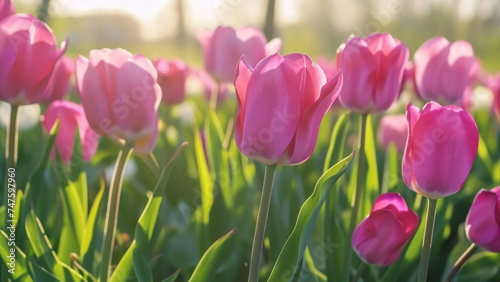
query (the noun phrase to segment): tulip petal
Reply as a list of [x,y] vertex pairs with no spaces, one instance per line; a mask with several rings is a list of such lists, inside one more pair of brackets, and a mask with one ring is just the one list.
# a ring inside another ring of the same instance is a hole
[[238,146],[241,146],[242,133],[244,124],[245,109],[246,99],[246,94],[249,80],[252,74],[252,68],[246,64],[241,58],[238,64],[235,75],[234,84],[237,96],[238,102],[238,111],[236,120],[235,125],[235,139]]
[[152,133],[157,123],[158,116],[157,111],[161,98],[161,89],[156,81],[157,75],[157,71],[148,59],[140,55],[136,55],[123,65],[116,74],[116,99],[112,107],[112,112],[117,125],[124,136],[119,136],[129,141],[139,140]]
[[282,40],[279,38],[274,38],[265,45],[265,50],[266,56],[269,56],[279,52],[281,50],[282,44]]
[[99,73],[89,62],[86,58],[79,56],[76,62],[76,70],[77,86],[79,90],[83,107],[90,126],[97,132],[103,135],[113,135],[115,131],[114,125],[114,118],[111,114],[110,103],[107,97],[109,96],[102,84],[102,80]]
[[500,217],[499,204],[498,202],[500,198],[498,194],[494,192],[482,189],[477,195],[473,202],[466,220],[466,232],[469,239],[477,245],[485,248],[490,251],[496,252],[500,252]]
[[302,163],[308,159],[314,151],[317,140],[319,127],[324,116],[338,96],[342,87],[342,81],[343,77],[341,71],[336,76],[325,84],[321,90],[321,95],[317,101],[304,110],[299,123],[293,140],[287,150],[287,158],[280,160],[280,163],[290,165]]
[[267,164],[274,164],[279,160],[290,143],[295,133],[301,115],[300,104],[301,94],[299,88],[299,82],[293,69],[286,63],[284,58],[277,54],[268,57],[261,61],[253,71],[248,83],[244,107],[246,107],[242,116],[243,124],[241,136],[242,136],[242,141],[240,145],[240,149],[246,156]]
[[397,261],[400,255],[403,246],[407,240],[405,229],[401,222],[395,217],[394,213],[388,210],[378,210],[373,212],[358,225],[353,234],[352,243],[355,251],[363,260],[369,263],[383,266],[387,266]]
[[385,193],[376,198],[372,208],[372,211],[383,209],[391,205],[395,207],[397,211],[408,211],[408,208],[406,203],[402,196],[398,193]]

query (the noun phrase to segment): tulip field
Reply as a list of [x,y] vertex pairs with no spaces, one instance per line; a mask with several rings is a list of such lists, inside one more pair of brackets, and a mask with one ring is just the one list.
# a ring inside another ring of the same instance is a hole
[[44,20],[17,10],[9,0],[0,0],[0,98],[1,102],[0,155],[0,281],[272,281],[420,281],[500,281],[500,74],[488,72],[474,52],[473,43],[463,40],[451,41],[443,36],[430,37],[412,52],[403,41],[386,32],[350,36],[333,48],[331,59],[300,53],[283,53],[284,38],[267,38],[260,29],[248,26],[240,28],[223,25],[197,33],[202,70],[173,55],[167,58],[150,57],[121,48],[98,48],[74,56],[66,51],[72,40],[57,37]]

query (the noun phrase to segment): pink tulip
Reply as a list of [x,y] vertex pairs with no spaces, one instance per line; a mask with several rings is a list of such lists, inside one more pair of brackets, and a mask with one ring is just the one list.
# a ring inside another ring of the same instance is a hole
[[333,78],[339,71],[338,66],[337,68],[336,62],[330,60],[330,59],[322,57],[316,59],[316,63],[321,67],[325,74],[327,80],[329,80]]
[[60,50],[57,49],[56,40],[51,30],[46,24],[30,15],[22,14],[16,14],[8,17],[0,22],[0,56],[1,60],[0,69],[0,99],[9,103],[17,105],[34,104],[53,100],[51,96],[53,89],[53,77],[55,67],[64,53],[66,48],[66,41],[64,41]]
[[281,40],[277,38],[272,40],[268,43],[263,33],[258,29],[251,27],[245,27],[236,30],[230,27],[219,26],[214,32],[206,31],[199,33],[198,37],[203,49],[205,65],[205,69],[219,82],[232,82],[234,77],[235,70],[239,59],[244,55],[245,63],[251,67],[255,67],[257,63],[265,57],[275,53],[279,51],[281,47]]
[[387,110],[397,99],[402,88],[404,74],[409,55],[408,48],[397,39],[393,38],[390,34],[374,33],[364,38],[354,37],[347,41],[346,46],[341,47],[337,59],[337,63],[344,76],[344,82],[340,96],[340,102],[347,108],[362,113],[379,112]]
[[431,199],[436,199],[454,194],[461,189],[469,173],[478,149],[479,135],[476,124],[472,116],[466,111],[456,106],[441,106],[434,101],[426,104],[421,113],[417,107],[408,103],[406,114],[409,131],[402,166],[402,173],[406,185],[415,192]]
[[217,98],[218,103],[224,102],[228,95],[228,89],[227,85],[223,83],[219,85],[217,83],[207,72],[203,71],[197,71],[193,72],[194,76],[201,82],[203,87],[204,93],[208,101],[212,100],[211,99],[211,95],[217,91],[218,91],[218,100]]
[[491,252],[500,252],[500,186],[490,191],[483,189],[477,194],[470,208],[466,221],[466,232],[469,239],[471,241],[477,245]]
[[56,100],[61,99],[67,94],[68,94],[71,82],[71,78],[74,72],[75,67],[73,59],[65,56],[59,60],[54,69],[53,80],[53,85],[52,94],[50,95],[51,99]]
[[500,74],[496,74],[498,75],[494,75],[486,77],[484,83],[488,88],[490,88],[494,96],[493,107],[494,112],[496,112],[498,118],[500,119]]
[[0,0],[0,20],[7,17],[8,16],[15,13],[15,9],[11,2],[11,0]]
[[[42,117],[42,123],[47,132],[49,132],[57,119],[59,119],[59,130],[56,139],[56,146],[64,163],[69,163],[72,159],[74,144],[75,129],[78,129],[83,153],[83,161],[87,162],[96,152],[98,143],[99,135],[92,130],[87,120],[82,106],[68,101],[59,100],[51,103]],[[54,159],[55,154],[53,149],[51,156]]]
[[168,105],[172,105],[180,103],[185,99],[186,93],[185,86],[186,80],[190,72],[189,68],[184,62],[179,59],[175,59],[168,61],[164,58],[153,61],[153,63],[158,73],[158,83],[162,90],[162,99],[164,103]]
[[315,147],[320,124],[323,117],[339,94],[342,83],[342,73],[327,82],[324,74],[320,67],[313,64],[309,57],[303,54],[290,54],[283,57],[278,54],[274,54],[259,62],[254,70],[243,58],[238,64],[234,83],[238,100],[238,112],[235,124],[235,137],[237,145],[241,152],[248,157],[266,164],[287,165],[299,164],[307,160],[311,155]]
[[81,95],[82,103],[90,126],[98,133],[109,137],[135,143],[134,150],[140,154],[150,153],[155,146],[158,133],[158,109],[161,98],[161,89],[157,82],[157,72],[150,60],[140,54],[134,55],[124,49],[102,49],[91,51],[88,59],[81,56],[77,58],[76,67],[77,86]]
[[390,265],[397,261],[405,244],[407,244],[417,229],[419,224],[419,218],[417,214],[409,209],[405,201],[399,193],[386,193],[381,195],[377,198],[369,215],[358,225],[354,231],[352,239],[352,244],[354,249],[361,259],[370,264],[374,264],[384,266]]
[[448,104],[459,105],[468,94],[476,80],[479,68],[479,63],[475,57],[472,46],[467,42],[462,40],[451,43],[444,37],[433,37],[424,43],[416,52],[414,56],[415,88],[417,93],[423,100],[428,101],[433,100]]
[[404,115],[397,115],[393,116],[384,116],[380,121],[378,132],[378,141],[381,146],[384,150],[388,149],[390,144],[393,143],[395,144],[397,152],[401,153],[405,150],[406,141],[408,133],[408,127],[407,129],[406,119]]

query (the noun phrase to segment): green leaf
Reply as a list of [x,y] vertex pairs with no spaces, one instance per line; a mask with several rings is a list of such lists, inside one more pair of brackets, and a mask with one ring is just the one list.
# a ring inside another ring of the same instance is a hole
[[399,168],[400,170],[396,147],[394,143],[391,143],[387,149],[385,156],[383,176],[383,181],[381,191],[381,193],[385,193],[390,191],[394,191],[397,187],[399,183]]
[[59,259],[53,250],[50,242],[46,235],[44,230],[40,222],[32,210],[26,218],[25,226],[28,238],[35,253],[37,258],[40,258],[44,260],[50,273],[63,281],[84,281],[83,277],[78,273],[62,262]]
[[33,272],[35,281],[58,281],[62,282],[63,281],[52,274],[50,272],[39,265],[35,263],[32,263],[33,268]]
[[339,179],[351,164],[354,156],[354,152],[347,157],[326,171],[319,179],[312,194],[301,207],[294,229],[287,240],[273,269],[268,281],[283,281],[283,277],[293,277],[298,268],[300,262],[302,258],[315,224],[316,219],[327,196],[333,185],[324,185],[327,180],[335,182]]
[[498,262],[500,261],[500,253],[495,253],[483,251],[472,256],[461,269],[457,276],[459,282],[476,281],[497,281],[500,274],[500,266]]
[[343,138],[346,133],[348,127],[347,118],[348,114],[346,113],[340,116],[337,121],[332,131],[332,134],[330,138],[330,143],[326,155],[323,170],[325,173],[331,165],[332,157],[334,161],[340,159],[341,153],[343,150],[345,142],[345,138]]
[[86,218],[80,197],[81,196],[78,192],[73,182],[68,178],[65,165],[61,160],[59,152],[56,152],[56,162],[53,162],[53,166],[59,181],[59,195],[60,193],[63,209],[63,223],[58,248],[58,255],[64,263],[70,264],[70,254],[73,252],[77,253],[80,249]]
[[327,281],[327,277],[322,273],[318,270],[316,268],[312,257],[310,253],[309,248],[306,248],[306,250],[304,254],[303,265],[300,274],[298,278],[298,281],[310,282],[325,282]]
[[211,245],[204,254],[200,260],[193,273],[189,281],[193,282],[204,281],[210,281],[210,277],[214,274],[218,266],[218,265],[222,264],[224,259],[220,256],[227,240],[235,231],[237,229],[234,229],[229,232],[220,238]]
[[100,244],[102,240],[103,226],[99,229],[99,218],[100,211],[104,210],[102,203],[102,198],[104,193],[105,187],[105,180],[101,179],[100,185],[100,189],[94,200],[83,232],[82,242],[80,250],[80,256],[82,259],[83,265],[86,269],[95,270],[90,272],[96,273],[99,268],[100,264],[98,263],[99,253],[101,248]]
[[0,230],[0,255],[5,263],[4,265],[6,270],[12,269],[7,263],[8,258],[11,254],[11,249],[15,247],[15,269],[14,273],[9,276],[15,281],[22,281],[20,282],[29,281],[33,281],[28,272],[28,268],[26,259],[26,255],[16,246],[11,246],[13,241],[8,241],[9,236],[2,230]]
[[154,191],[138,221],[135,231],[135,236],[133,241],[110,278],[110,281],[122,281],[133,278],[132,270],[135,270],[135,274],[138,281],[152,281],[152,274],[148,262],[153,246],[152,238],[154,229],[155,228],[160,207],[170,174],[173,168],[173,164],[184,147],[188,145],[185,141],[176,151],[163,170]]
[[180,272],[180,269],[178,269],[178,270],[168,277],[161,281],[162,282],[174,282],[177,278]]

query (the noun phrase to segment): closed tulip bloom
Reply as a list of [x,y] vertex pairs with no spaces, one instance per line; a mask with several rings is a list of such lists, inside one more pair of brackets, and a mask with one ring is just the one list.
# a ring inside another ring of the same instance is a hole
[[14,7],[11,2],[11,0],[0,0],[0,20],[7,17],[8,16],[15,13],[15,11]]
[[[55,141],[57,149],[60,154],[61,158],[64,163],[68,163],[71,161],[73,153],[75,130],[79,130],[80,141],[82,146],[83,161],[88,162],[97,150],[99,135],[90,128],[82,106],[68,101],[58,100],[51,103],[42,117],[42,123],[47,132],[49,133],[57,119],[59,119],[59,130]],[[51,156],[54,159],[55,154],[53,149]]]
[[490,191],[483,189],[477,194],[470,208],[466,221],[466,232],[469,239],[471,241],[477,245],[491,252],[500,252],[500,187],[496,187]]
[[71,83],[71,79],[74,72],[75,67],[73,59],[68,57],[64,56],[58,62],[55,67],[53,77],[53,81],[52,79],[53,85],[52,93],[50,96],[52,100],[62,99],[69,91]]
[[412,237],[419,225],[419,219],[417,214],[409,209],[405,201],[399,193],[386,193],[381,195],[377,198],[369,215],[358,225],[354,231],[352,239],[352,246],[362,260],[368,263],[383,266],[388,266],[396,262],[400,256],[403,247]]
[[53,76],[55,67],[64,53],[66,48],[66,42],[63,42],[61,49],[57,49],[57,42],[51,30],[46,24],[30,15],[22,14],[16,14],[6,18],[0,22],[0,57],[2,61],[0,65],[0,100],[16,105],[24,105],[52,101]]
[[409,55],[408,47],[397,39],[393,38],[390,34],[380,33],[374,33],[364,38],[354,37],[348,40],[345,45],[341,46],[337,59],[337,63],[344,76],[344,81],[340,96],[340,102],[347,108],[357,112],[364,113],[380,112],[388,109],[398,98],[404,82],[405,68]]
[[379,143],[384,150],[388,149],[390,144],[393,143],[395,144],[397,152],[401,153],[405,150],[406,141],[408,133],[408,127],[407,129],[406,119],[404,115],[396,115],[394,116],[384,116],[380,121],[377,137]]
[[162,100],[165,104],[170,105],[181,103],[185,99],[186,93],[185,86],[186,80],[190,72],[189,68],[184,62],[179,59],[174,59],[170,61],[162,58],[154,61],[153,63],[158,73],[158,83],[162,90]]
[[303,54],[290,54],[282,57],[278,54],[274,54],[261,61],[254,69],[243,59],[238,63],[234,83],[238,100],[238,112],[235,124],[235,137],[237,145],[241,152],[248,157],[268,165],[292,165],[299,164],[307,160],[315,148],[319,127],[323,117],[339,94],[342,83],[342,74],[340,73],[328,82],[323,72],[319,66],[313,64],[310,58]]
[[476,124],[472,116],[466,111],[456,106],[441,106],[434,101],[426,104],[421,113],[417,107],[408,104],[406,114],[409,131],[402,166],[402,173],[406,185],[415,192],[431,199],[437,199],[451,195],[459,191],[465,182],[471,168],[478,149],[479,135]]
[[81,95],[82,103],[90,126],[97,132],[102,135],[135,143],[134,149],[137,154],[145,154],[151,152],[156,143],[158,132],[158,109],[161,98],[161,89],[157,82],[157,72],[150,60],[140,54],[134,55],[123,49],[103,49],[91,51],[88,59],[81,56],[77,58],[76,67],[77,86]]
[[205,67],[206,71],[212,75],[218,82],[232,82],[237,64],[243,54],[245,63],[254,68],[257,63],[265,57],[279,51],[281,47],[281,40],[277,38],[273,39],[268,43],[263,33],[258,29],[251,27],[245,27],[236,30],[230,27],[219,26],[214,32],[209,31],[205,31],[198,34],[198,40],[200,41],[203,51]]
[[413,59],[414,69],[415,88],[417,93],[423,100],[428,101],[434,100],[442,103],[458,105],[462,103],[463,99],[467,95],[476,79],[479,65],[472,47],[468,42],[461,40],[451,43],[446,38],[440,37],[434,37],[425,42],[416,52]]

